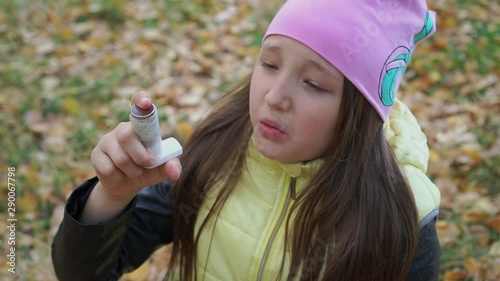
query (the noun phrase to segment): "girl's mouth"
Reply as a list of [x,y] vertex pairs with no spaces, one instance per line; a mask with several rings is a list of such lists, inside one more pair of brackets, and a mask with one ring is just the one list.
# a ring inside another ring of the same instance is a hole
[[265,138],[273,140],[279,140],[283,139],[286,135],[286,133],[282,130],[281,130],[279,125],[275,122],[271,120],[266,119],[259,122],[258,128],[260,132]]

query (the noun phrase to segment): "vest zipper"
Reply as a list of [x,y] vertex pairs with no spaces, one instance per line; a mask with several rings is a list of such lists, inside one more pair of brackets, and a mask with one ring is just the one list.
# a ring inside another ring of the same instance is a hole
[[295,190],[296,178],[292,176],[286,198],[285,203],[281,211],[279,218],[272,231],[264,252],[259,268],[257,277],[257,281],[261,281],[263,277],[264,269],[266,263],[271,250],[273,244],[279,229],[285,218],[291,199],[295,199]]

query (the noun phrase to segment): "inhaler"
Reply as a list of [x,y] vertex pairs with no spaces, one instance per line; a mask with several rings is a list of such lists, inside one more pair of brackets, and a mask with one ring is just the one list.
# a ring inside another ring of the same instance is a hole
[[171,137],[164,140],[161,139],[161,134],[158,115],[156,106],[153,104],[147,109],[143,109],[134,104],[131,108],[129,117],[133,129],[149,154],[155,156],[155,160],[153,165],[145,168],[151,169],[157,167],[182,154],[182,147],[176,139]]

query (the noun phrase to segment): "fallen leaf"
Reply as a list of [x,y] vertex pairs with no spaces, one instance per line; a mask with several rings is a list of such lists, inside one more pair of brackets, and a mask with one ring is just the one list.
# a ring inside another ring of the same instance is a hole
[[489,227],[497,232],[500,232],[500,215],[499,215],[492,217],[487,220],[486,223]]
[[483,225],[471,225],[468,230],[473,240],[477,246],[484,247],[488,246],[490,238],[489,237],[489,232],[487,228]]
[[191,124],[185,121],[183,121],[179,123],[177,127],[177,131],[179,132],[180,136],[181,139],[186,140],[190,137],[193,131],[193,128]]
[[466,272],[456,269],[455,270],[449,271],[444,274],[443,281],[461,281],[466,280],[467,277],[468,279],[468,275]]
[[81,111],[81,107],[79,102],[75,99],[74,98],[66,97],[63,102],[63,106],[66,111],[71,114],[75,114],[80,112]]
[[149,273],[150,265],[149,261],[146,261],[138,268],[132,272],[129,273],[123,276],[121,280],[126,281],[143,281],[147,280]]
[[37,196],[34,192],[28,192],[24,192],[23,196],[22,197],[21,195],[19,199],[18,197],[20,209],[28,213],[32,213],[37,211],[39,200]]
[[493,257],[500,258],[500,241],[495,241],[490,247],[488,254]]
[[477,224],[478,223],[484,223],[489,216],[489,214],[483,211],[467,211],[464,215],[463,217],[465,222]]
[[480,263],[480,262],[473,258],[466,258],[464,261],[464,265],[468,272],[472,274],[473,275],[477,274],[478,271],[479,273]]
[[452,246],[456,244],[457,243],[458,235],[458,230],[456,226],[446,221],[440,220],[438,220],[436,224],[436,228],[438,236],[438,238],[441,244],[447,246]]

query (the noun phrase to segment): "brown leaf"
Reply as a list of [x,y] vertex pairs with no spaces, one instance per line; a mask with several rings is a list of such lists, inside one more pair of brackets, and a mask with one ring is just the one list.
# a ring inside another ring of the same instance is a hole
[[498,232],[500,232],[500,215],[497,215],[497,216],[490,218],[486,221],[486,224],[492,229]]
[[467,211],[464,215],[463,217],[465,222],[472,223],[484,223],[489,216],[489,214],[483,211]]
[[438,222],[437,220],[436,227],[438,236],[440,243],[446,246],[452,246],[456,244],[458,235],[458,230],[456,226],[455,225],[443,220],[439,220]]
[[126,281],[143,281],[147,280],[149,273],[150,265],[149,261],[145,262],[138,268],[132,272],[129,273],[123,276],[121,280]]
[[31,213],[36,211],[38,206],[39,200],[37,196],[34,192],[25,192],[19,199],[18,197],[20,207],[24,212]]
[[437,178],[434,182],[439,189],[441,193],[441,205],[444,206],[453,206],[458,190],[457,184],[450,178],[441,176],[441,177]]
[[466,272],[456,269],[445,273],[443,280],[444,281],[461,281],[466,279],[467,277],[468,279],[468,275]]
[[480,265],[480,261],[479,263],[476,259],[470,258],[466,258],[464,261],[464,265],[468,272],[474,275],[475,274],[479,271]]
[[489,232],[487,228],[483,225],[472,225],[468,229],[475,242],[475,244],[482,247],[486,247],[489,243]]
[[24,121],[30,131],[34,133],[35,136],[41,136],[46,135],[50,128],[50,125],[44,120],[43,119],[40,110],[36,110],[32,109],[25,113],[24,117]]

